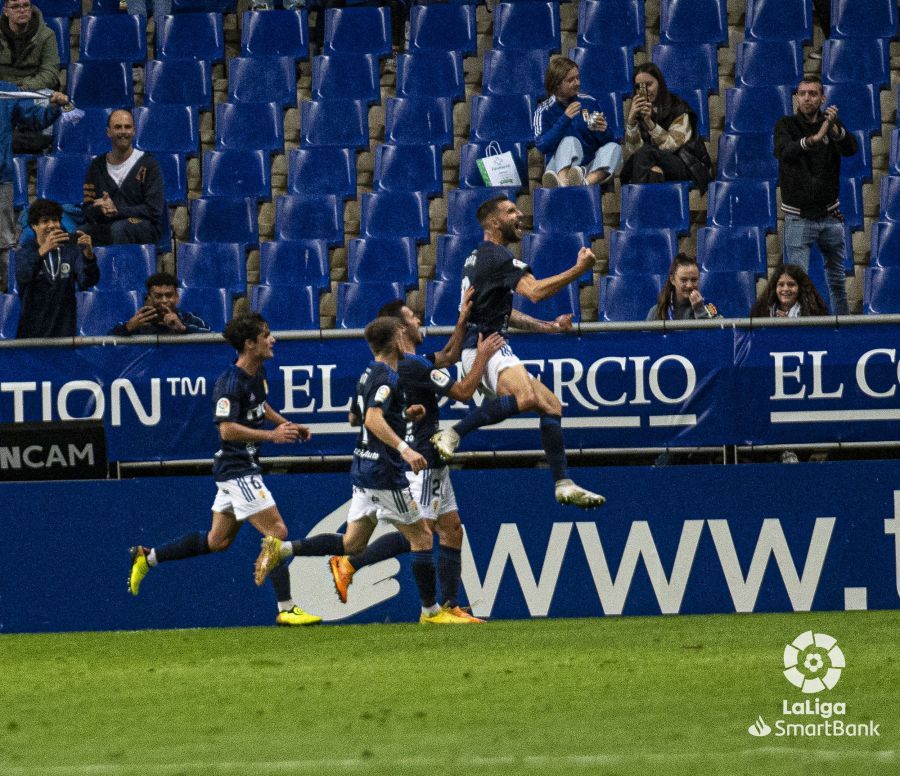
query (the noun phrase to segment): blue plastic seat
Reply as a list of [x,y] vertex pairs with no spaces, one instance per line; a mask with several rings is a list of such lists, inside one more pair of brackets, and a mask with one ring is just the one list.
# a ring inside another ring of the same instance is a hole
[[389,7],[351,7],[347,8],[327,8],[325,12],[324,53],[367,53],[382,57],[391,53],[392,47],[391,15]]
[[793,113],[792,89],[784,85],[765,87],[743,87],[727,89],[725,96],[725,131],[731,134],[752,133],[773,133],[775,125],[780,118]]
[[120,289],[141,291],[145,286],[145,282],[156,270],[156,252],[153,245],[123,244],[107,246],[95,246],[94,251],[101,277],[96,285],[96,290]]
[[182,242],[177,247],[177,272],[181,285],[185,287],[202,287],[225,288],[234,296],[245,295],[247,282],[245,248],[241,243],[211,242]]
[[891,134],[891,139],[889,163],[889,173],[892,175],[900,175],[900,129],[894,129]]
[[857,142],[857,152],[849,157],[841,157],[841,177],[850,177],[859,179],[864,182],[871,182],[873,175],[871,140],[867,133],[859,131],[852,132]]
[[297,105],[297,72],[296,63],[292,57],[255,57],[235,57],[228,61],[229,80],[228,93],[229,101],[244,103],[260,103],[275,102],[285,107]]
[[900,266],[900,222],[877,221],[872,224],[871,237],[871,266],[887,267]]
[[17,210],[27,206],[29,202],[28,194],[29,182],[27,163],[27,158],[23,156],[12,156],[13,166],[13,206]]
[[603,235],[603,216],[601,208],[601,195],[600,186],[594,186],[569,186],[557,188],[536,188],[533,192],[534,227],[536,231],[547,233],[562,232],[584,232],[594,239]]
[[864,314],[895,314],[900,313],[900,269],[893,267],[868,267],[865,272],[865,280],[863,306]]
[[655,304],[668,275],[638,274],[628,275],[608,275],[599,277],[598,316],[600,321],[645,321],[650,308]]
[[360,232],[363,237],[386,237],[407,236],[424,243],[429,241],[429,213],[427,196],[420,192],[390,191],[364,193],[361,197],[361,209]]
[[320,329],[319,310],[319,291],[311,286],[292,283],[288,285],[258,285],[251,290],[250,303],[252,310],[259,313],[265,318],[272,330],[282,331]]
[[108,108],[86,108],[80,121],[56,121],[53,126],[54,132],[53,153],[81,153],[95,155],[108,152],[111,148],[111,141],[107,133],[107,122],[112,109]]
[[260,150],[217,150],[204,152],[202,163],[202,196],[223,196],[227,197],[252,196],[259,200],[271,200],[272,188],[268,152]]
[[743,178],[775,180],[778,176],[778,162],[774,156],[772,131],[758,133],[732,134],[724,133],[719,138],[717,164],[718,178],[722,180],[734,180]]
[[479,223],[476,216],[478,208],[487,200],[502,194],[515,201],[516,193],[515,189],[496,187],[485,187],[469,189],[455,189],[450,191],[447,198],[447,233],[453,235],[475,235],[480,237],[483,233],[483,228]]
[[202,12],[214,12],[223,14],[236,12],[236,0],[172,0],[172,7],[173,13]]
[[367,149],[369,143],[368,107],[364,101],[342,100],[331,100],[313,101],[302,101],[300,108],[301,120],[301,148],[326,146],[356,149]]
[[385,304],[399,298],[405,298],[405,292],[401,283],[391,282],[369,282],[365,283],[340,283],[337,292],[337,309],[336,324],[337,328],[348,329],[363,328],[377,316],[380,308]]
[[652,51],[652,61],[659,66],[664,74],[669,90],[678,94],[685,90],[704,89],[709,93],[718,93],[718,67],[717,46],[713,44],[657,44]]
[[76,336],[105,336],[118,324],[131,318],[140,306],[143,294],[137,291],[118,288],[113,289],[76,292]]
[[460,284],[456,281],[434,280],[436,281],[428,281],[426,288],[426,302],[424,322],[425,326],[447,326],[454,325],[458,319],[460,299]]
[[350,240],[348,246],[348,280],[352,282],[361,282],[378,281],[387,278],[400,283],[408,290],[414,290],[418,284],[418,272],[416,246],[415,240],[411,237],[388,237],[376,238],[368,237]]
[[189,286],[180,290],[179,308],[198,316],[208,324],[212,332],[221,332],[232,316],[232,300],[230,291],[225,288],[221,288],[198,286]]
[[436,260],[435,275],[437,279],[451,281],[458,284],[462,276],[463,265],[465,261],[483,240],[483,235],[480,231],[461,235],[449,234],[438,234],[436,244]]
[[34,5],[40,9],[45,19],[49,17],[65,17],[67,18],[78,17],[82,15],[82,4],[81,0],[35,0]]
[[601,93],[615,92],[622,93],[631,93],[633,86],[634,59],[633,50],[628,46],[618,46],[607,48],[592,46],[569,49],[569,56],[579,67],[582,92],[595,96]]
[[471,98],[470,109],[470,140],[489,142],[493,140],[515,142],[534,143],[533,117],[535,106],[534,100],[526,95],[476,95]]
[[117,15],[103,16],[86,15],[82,17],[80,32],[80,61],[115,61],[131,63],[141,63],[147,60],[146,17],[128,14]]
[[[710,126],[709,103],[708,96],[705,90],[699,89],[684,91],[678,95],[694,110],[697,121],[697,131],[700,136],[708,140],[710,136]],[[624,132],[624,116],[622,120],[623,134]],[[607,120],[609,124],[609,118]]]
[[236,242],[246,246],[258,244],[257,202],[253,197],[201,197],[190,201],[190,240],[194,242]]
[[756,271],[700,271],[699,288],[706,302],[714,304],[720,314],[727,318],[743,318],[748,317],[756,298]]
[[84,178],[92,157],[86,154],[56,154],[38,157],[37,166],[36,194],[38,198],[48,198],[63,204],[78,204],[84,201]]
[[810,0],[747,0],[745,19],[745,41],[795,41],[801,43],[812,39],[812,17]]
[[856,178],[848,177],[841,177],[839,197],[840,201],[840,209],[846,226],[856,231],[863,229],[864,217],[862,191],[862,182]]
[[678,252],[678,237],[673,229],[645,229],[637,230],[623,229],[611,231],[609,235],[609,274],[620,275],[637,274],[667,274],[673,258]]
[[573,321],[577,323],[581,317],[580,295],[577,284],[571,284],[552,296],[535,304],[523,296],[516,294],[513,299],[513,305],[514,309],[535,318],[552,321],[560,315],[569,314],[573,315]]
[[689,184],[680,182],[669,182],[649,184],[626,184],[621,187],[621,206],[620,227],[628,229],[656,229],[660,228],[673,229],[680,234],[688,233],[690,225],[689,196],[688,198]]
[[881,39],[853,38],[849,39],[830,39],[824,41],[822,52],[822,79],[824,83],[848,83],[862,82],[875,84],[885,88],[890,83],[890,70],[889,41]]
[[198,116],[195,108],[188,106],[155,105],[143,107],[137,107],[133,110],[135,129],[135,147],[150,152],[161,152],[178,153],[190,156],[197,155],[200,145]]
[[900,221],[900,176],[891,175],[882,177],[880,187],[880,220],[885,221],[897,222]]
[[415,5],[410,8],[408,52],[413,53],[424,50],[447,50],[459,52],[463,55],[475,55],[477,46],[476,41],[477,32],[475,8],[473,5],[459,5],[451,3],[425,5]]
[[187,200],[187,165],[185,156],[178,153],[162,152],[158,151],[153,154],[160,166],[164,187],[164,195],[167,205],[172,206],[185,204]]
[[334,194],[345,200],[357,198],[356,155],[351,149],[334,147],[314,147],[291,150],[288,159],[288,193],[303,194]]
[[313,57],[312,72],[312,99],[348,99],[361,100],[371,105],[381,102],[381,93],[379,69],[379,61],[376,56],[368,54],[330,54]]
[[[531,232],[522,236],[521,259],[530,266],[535,277],[543,278],[555,275],[569,269],[575,264],[579,250],[584,247],[591,247],[590,235],[582,232],[570,232],[555,231],[546,233]],[[580,276],[576,285],[584,286],[593,284],[593,272],[589,269]]]
[[722,45],[728,41],[727,4],[725,0],[662,0],[660,8],[660,43],[681,45],[702,43]]
[[[459,187],[464,188],[480,188],[487,185],[482,177],[477,165],[477,161],[487,156],[489,143],[480,142],[478,143],[468,143],[461,146],[460,150]],[[526,143],[513,143],[506,142],[498,144],[502,153],[511,152],[515,164],[524,187],[527,188],[528,182],[528,152]]]
[[463,100],[465,95],[465,80],[461,53],[456,51],[430,50],[420,50],[405,54],[398,54],[396,58],[396,96],[401,97],[445,97],[457,101]]
[[879,38],[892,39],[897,37],[897,20],[898,14],[896,0],[832,0],[831,31],[831,38]]
[[187,105],[202,110],[210,110],[213,103],[213,93],[210,62],[187,60],[170,60],[166,61],[152,60],[146,63],[144,76],[145,98],[145,105]]
[[759,227],[703,227],[697,230],[697,261],[703,271],[752,271],[762,277],[767,273],[767,260],[765,230]]
[[523,94],[538,98],[544,95],[544,77],[549,59],[549,53],[542,49],[495,49],[484,53],[482,93],[492,95]]
[[392,97],[385,101],[385,142],[396,144],[430,144],[449,149],[453,144],[453,114],[452,103],[449,98],[406,97]]
[[443,192],[442,152],[439,147],[431,145],[397,145],[379,144],[375,149],[373,182],[375,191],[421,191],[430,197],[441,196]]
[[265,242],[260,245],[260,283],[267,285],[295,284],[312,286],[319,291],[330,289],[330,267],[327,241],[320,239],[307,239],[305,240],[276,240]]
[[248,11],[243,14],[241,29],[241,56],[289,56],[297,60],[306,60],[309,55],[309,41],[307,11],[303,10],[268,10],[264,11]]
[[224,36],[222,15],[218,13],[181,13],[173,15],[164,16],[156,20],[157,28],[155,49],[157,60],[183,59],[203,60],[210,62],[220,62],[224,60]]
[[276,102],[255,104],[243,103],[219,103],[215,105],[216,145],[217,150],[262,150],[270,152],[282,152],[284,145],[284,128],[282,110]]
[[70,25],[70,19],[66,16],[50,16],[44,15],[44,22],[55,34],[60,67],[66,67],[70,62],[70,49],[69,45]]
[[276,198],[275,219],[275,238],[279,240],[323,239],[332,247],[341,246],[344,241],[343,201],[334,195],[286,195]]
[[578,21],[578,46],[595,46],[607,49],[613,47],[626,46],[632,49],[645,47],[645,26],[644,3],[639,0],[582,0],[579,8]]
[[870,134],[881,134],[881,124],[880,91],[874,84],[854,83],[825,84],[825,95],[827,104],[833,104],[838,107],[842,124],[851,131],[862,131]]
[[90,10],[90,14],[95,15],[110,15],[120,13],[120,8],[115,0],[92,0]]
[[502,2],[496,6],[493,12],[493,49],[543,49],[559,53],[561,46],[560,13],[558,3],[534,0],[530,2]]
[[123,62],[74,62],[68,66],[67,77],[67,94],[81,109],[93,107],[131,108],[133,104],[133,88],[131,66]]
[[765,87],[785,84],[794,89],[802,79],[804,71],[803,47],[800,41],[753,41],[740,42],[736,48],[735,80],[737,86]]
[[19,297],[16,293],[0,293],[0,340],[8,340],[15,339],[17,331],[21,308]]
[[739,227],[757,226],[769,231],[775,231],[777,215],[775,194],[776,186],[772,180],[741,180],[719,181],[711,183],[708,192],[708,206],[707,225],[712,226]]

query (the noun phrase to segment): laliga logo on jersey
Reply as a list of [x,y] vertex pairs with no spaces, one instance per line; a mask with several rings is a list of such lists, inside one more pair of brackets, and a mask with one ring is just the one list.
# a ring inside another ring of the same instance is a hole
[[790,683],[805,693],[817,693],[825,689],[832,689],[837,683],[846,664],[844,655],[834,638],[826,634],[807,631],[795,638],[793,642],[785,647],[784,656],[784,675]]

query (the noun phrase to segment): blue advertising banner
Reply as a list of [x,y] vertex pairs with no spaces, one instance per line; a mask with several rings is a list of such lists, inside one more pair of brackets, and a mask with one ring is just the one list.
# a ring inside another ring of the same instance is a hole
[[[460,471],[453,477],[466,534],[462,550],[462,589],[475,615],[498,618],[563,617],[898,608],[900,604],[900,470],[894,461],[813,464],[641,468],[577,469],[576,479],[608,496],[606,507],[586,513],[554,502],[549,473],[541,470]],[[227,553],[162,564],[149,572],[136,599],[126,591],[129,544],[157,545],[207,526],[215,488],[210,478],[149,478],[142,481],[0,484],[0,632],[163,628],[273,624],[276,600],[269,586],[255,588],[251,575],[260,535],[248,524]],[[353,579],[347,605],[338,601],[325,558],[295,558],[291,566],[292,592],[297,603],[331,622],[415,621],[420,607],[407,555],[359,570]],[[351,497],[347,474],[267,476],[292,538],[342,530]]]

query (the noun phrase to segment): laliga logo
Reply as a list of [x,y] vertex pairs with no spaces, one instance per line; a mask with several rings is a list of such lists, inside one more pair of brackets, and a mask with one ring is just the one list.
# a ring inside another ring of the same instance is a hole
[[846,664],[844,654],[833,637],[828,634],[805,631],[784,648],[784,674],[788,681],[804,693],[817,693],[825,689],[832,689],[837,683]]

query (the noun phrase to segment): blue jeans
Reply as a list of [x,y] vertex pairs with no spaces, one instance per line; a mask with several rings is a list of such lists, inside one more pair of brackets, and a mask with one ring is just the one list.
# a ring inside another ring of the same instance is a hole
[[[153,10],[153,14],[156,19],[161,19],[162,16],[171,14],[171,0],[153,0],[152,4]],[[146,0],[127,0],[127,10],[129,14],[134,14],[147,17],[147,4]]]
[[817,245],[823,256],[832,312],[838,315],[845,315],[849,313],[845,282],[846,278],[844,266],[845,253],[844,244],[844,231],[842,222],[832,216],[819,219],[807,219],[792,215],[786,215],[784,231],[784,263],[800,265],[808,274],[810,257],[810,249],[813,244]]

